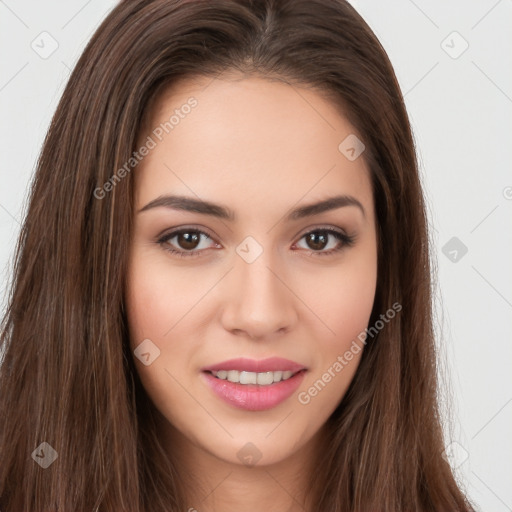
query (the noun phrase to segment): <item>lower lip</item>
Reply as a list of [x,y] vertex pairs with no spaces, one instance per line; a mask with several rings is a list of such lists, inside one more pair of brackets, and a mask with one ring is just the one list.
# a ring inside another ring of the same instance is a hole
[[207,383],[213,391],[218,396],[227,403],[237,408],[252,411],[261,411],[270,409],[277,406],[291,396],[301,383],[306,372],[303,370],[286,380],[264,386],[251,384],[246,384],[233,383],[227,380],[219,379],[215,377],[209,372],[202,372]]

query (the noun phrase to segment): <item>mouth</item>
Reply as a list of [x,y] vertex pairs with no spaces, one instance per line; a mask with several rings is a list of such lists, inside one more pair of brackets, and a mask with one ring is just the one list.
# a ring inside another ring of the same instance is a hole
[[241,358],[222,362],[202,369],[204,381],[218,398],[234,407],[250,411],[261,411],[273,408],[290,398],[302,381],[307,369],[304,365],[288,360],[280,358],[270,358],[261,361]]

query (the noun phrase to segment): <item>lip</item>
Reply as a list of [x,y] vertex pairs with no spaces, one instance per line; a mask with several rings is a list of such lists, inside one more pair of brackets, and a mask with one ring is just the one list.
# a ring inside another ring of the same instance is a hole
[[[263,385],[233,383],[229,381],[216,378],[210,371],[216,370],[204,370],[200,375],[213,392],[223,401],[236,408],[248,411],[262,411],[274,408],[289,398],[297,389],[303,380],[306,370],[302,368],[294,375],[287,380],[274,383],[270,385],[262,386]],[[244,371],[255,371],[253,370],[241,370]]]
[[294,373],[307,369],[305,366],[290,360],[278,357],[273,357],[261,360],[257,360],[245,358],[238,358],[224,361],[202,368],[201,371],[206,372],[224,370],[228,371],[233,370],[252,372],[259,373],[273,371],[291,371]]

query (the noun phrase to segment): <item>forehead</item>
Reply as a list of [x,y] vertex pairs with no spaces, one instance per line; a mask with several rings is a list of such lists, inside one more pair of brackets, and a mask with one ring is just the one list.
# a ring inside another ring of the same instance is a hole
[[136,203],[140,204],[164,193],[182,193],[207,198],[214,198],[233,205],[233,209],[250,209],[251,203],[261,210],[263,197],[269,206],[281,203],[297,203],[302,197],[309,200],[338,192],[357,196],[372,212],[372,202],[369,174],[364,158],[350,160],[340,149],[340,144],[349,137],[357,136],[354,128],[340,112],[340,108],[314,89],[256,77],[230,76],[216,77],[197,77],[178,82],[160,94],[147,113],[147,121],[138,142],[143,145],[150,137],[155,145],[139,165],[136,172]]

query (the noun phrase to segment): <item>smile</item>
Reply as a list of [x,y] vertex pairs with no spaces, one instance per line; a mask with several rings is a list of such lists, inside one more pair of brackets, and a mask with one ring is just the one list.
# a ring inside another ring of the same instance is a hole
[[280,358],[271,358],[259,361],[250,359],[241,358],[227,361],[203,368],[201,374],[207,385],[213,392],[216,397],[236,408],[252,411],[261,411],[271,409],[286,401],[297,389],[301,383],[307,370],[303,365],[292,361]]

